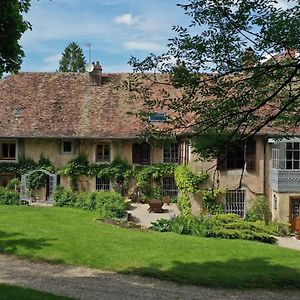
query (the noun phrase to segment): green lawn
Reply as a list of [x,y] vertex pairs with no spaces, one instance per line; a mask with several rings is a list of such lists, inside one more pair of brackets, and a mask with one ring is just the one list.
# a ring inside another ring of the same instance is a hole
[[70,298],[62,297],[53,295],[53,294],[41,292],[31,289],[27,289],[14,286],[0,284],[0,300],[30,300],[63,300],[72,299]]
[[179,283],[189,283],[203,286],[248,288],[259,287],[269,288],[284,287],[300,288],[300,252],[281,248],[277,246],[255,242],[236,240],[210,239],[178,235],[171,233],[161,233],[149,231],[128,230],[96,222],[97,213],[75,209],[54,207],[50,208],[26,207],[0,206],[0,251],[17,255],[69,264],[82,265],[125,273],[138,274],[175,281]]

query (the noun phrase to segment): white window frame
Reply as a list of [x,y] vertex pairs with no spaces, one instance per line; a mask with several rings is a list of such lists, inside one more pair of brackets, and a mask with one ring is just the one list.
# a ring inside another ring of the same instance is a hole
[[[290,141],[292,142],[286,142],[285,145],[285,158],[286,162],[285,167],[286,170],[300,170],[300,142],[296,142]],[[287,154],[289,151],[292,155],[292,158],[288,159]],[[292,148],[290,149],[288,149],[288,144],[291,144],[292,146]],[[287,168],[288,163],[291,163],[291,167]],[[298,149],[295,149],[295,144],[298,144]],[[295,154],[298,153],[298,158],[295,158]],[[298,167],[294,168],[296,162],[298,165]]]
[[242,218],[245,218],[246,214],[246,191],[241,189],[236,189],[238,190],[228,190],[226,191],[225,200],[225,213],[233,213],[238,215]]
[[[169,144],[164,146],[163,148],[162,155],[162,159],[163,163],[179,163],[180,159],[180,151],[178,142],[173,144]],[[169,156],[169,161],[166,161],[165,158],[165,153],[168,152]],[[177,156],[173,154],[176,152],[175,148],[176,150],[177,148]]]

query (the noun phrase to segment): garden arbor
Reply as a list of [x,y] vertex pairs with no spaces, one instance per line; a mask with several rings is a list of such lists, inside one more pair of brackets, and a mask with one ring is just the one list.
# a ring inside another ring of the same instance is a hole
[[55,191],[57,184],[57,174],[51,173],[49,171],[42,169],[37,169],[39,170],[34,170],[22,175],[21,174],[20,194],[20,201],[23,205],[23,203],[28,203],[32,200],[31,199],[30,191],[28,187],[28,181],[31,175],[35,174],[33,173],[41,172],[49,176],[48,189],[48,195],[46,195],[46,201],[51,203],[53,200],[54,191]]

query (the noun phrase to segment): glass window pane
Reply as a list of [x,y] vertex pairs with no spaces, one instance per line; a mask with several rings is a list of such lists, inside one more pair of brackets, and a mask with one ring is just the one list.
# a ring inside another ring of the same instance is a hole
[[293,146],[292,148],[293,144],[294,143],[289,142],[287,143],[286,144],[286,149],[293,149]]
[[294,149],[299,149],[299,142],[295,142],[294,145]]
[[293,169],[299,169],[299,161],[294,161],[294,164]]
[[101,145],[97,145],[97,147],[96,160],[103,160],[103,146]]
[[293,152],[291,151],[286,151],[286,158],[290,160],[293,158]]
[[292,161],[286,161],[286,169],[292,169],[293,167]]
[[299,160],[299,151],[294,151],[294,160]]
[[72,152],[72,142],[70,141],[64,141],[63,144],[63,152]]

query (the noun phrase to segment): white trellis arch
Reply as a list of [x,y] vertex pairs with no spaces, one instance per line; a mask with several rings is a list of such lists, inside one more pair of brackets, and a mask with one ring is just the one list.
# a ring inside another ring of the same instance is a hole
[[33,174],[37,172],[41,172],[49,176],[49,195],[46,200],[48,202],[53,202],[53,197],[57,184],[57,174],[51,173],[48,171],[43,169],[39,169],[37,170],[31,171],[25,174],[21,175],[20,192],[20,202],[23,203],[27,203],[31,201],[30,192],[27,185],[27,181],[29,177]]

